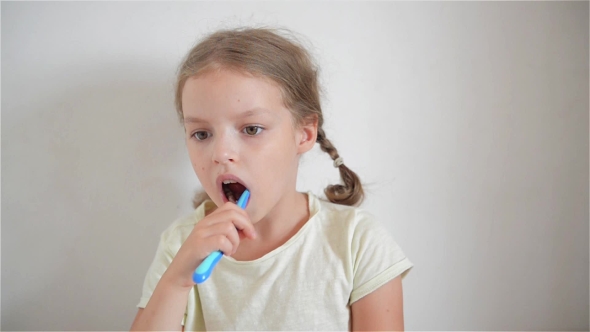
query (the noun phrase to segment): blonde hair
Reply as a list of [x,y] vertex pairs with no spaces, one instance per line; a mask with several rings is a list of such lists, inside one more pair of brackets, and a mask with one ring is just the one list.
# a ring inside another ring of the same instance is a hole
[[[323,129],[323,117],[320,101],[320,88],[318,82],[318,71],[306,49],[293,39],[282,35],[278,29],[262,28],[236,28],[238,29],[221,30],[210,34],[190,50],[178,69],[175,97],[175,104],[179,119],[183,124],[182,97],[183,88],[187,79],[210,69],[221,68],[246,72],[271,79],[280,87],[285,105],[291,112],[296,125],[300,125],[311,119],[318,119],[317,142],[322,150],[329,154],[332,160],[338,159],[339,155],[337,150],[327,137]],[[342,163],[338,167],[343,184],[328,185],[324,191],[328,200],[334,203],[346,205],[359,205],[365,197],[359,176]],[[199,192],[194,197],[193,204],[196,209],[209,196],[204,192]]]

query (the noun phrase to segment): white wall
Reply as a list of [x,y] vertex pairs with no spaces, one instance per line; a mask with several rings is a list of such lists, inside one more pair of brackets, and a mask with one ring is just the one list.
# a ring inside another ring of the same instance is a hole
[[[2,137],[2,330],[128,330],[136,311],[143,279],[155,251],[160,232],[177,217],[190,212],[190,199],[198,184],[185,151],[182,128],[177,122],[173,104],[174,73],[182,57],[199,37],[218,28],[249,24],[265,24],[290,28],[306,38],[324,71],[326,130],[347,163],[369,184],[366,206],[383,221],[416,266],[404,281],[406,329],[413,330],[589,330],[588,89],[588,2],[354,3],[188,3],[34,3],[2,2]],[[299,188],[320,194],[325,185],[339,178],[327,156],[315,149],[303,160]]]

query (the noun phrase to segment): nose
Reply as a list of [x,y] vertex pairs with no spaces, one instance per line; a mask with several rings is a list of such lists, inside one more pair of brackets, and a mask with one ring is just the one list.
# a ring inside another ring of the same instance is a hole
[[234,140],[231,139],[230,135],[224,134],[220,134],[215,137],[213,147],[213,162],[221,164],[226,164],[232,162],[236,162],[238,156],[237,151]]

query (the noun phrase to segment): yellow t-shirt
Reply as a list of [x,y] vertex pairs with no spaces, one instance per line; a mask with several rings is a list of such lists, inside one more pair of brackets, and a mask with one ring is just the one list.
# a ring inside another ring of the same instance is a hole
[[[363,209],[335,204],[322,200],[308,192],[310,219],[297,233],[284,244],[260,258],[252,261],[238,261],[224,255],[207,281],[194,287],[190,292],[183,324],[187,330],[350,330],[350,305],[399,275],[403,278],[413,266],[384,227],[375,221],[374,217]],[[216,206],[210,201],[205,201],[192,214],[178,219],[163,232],[154,260],[149,269],[144,282],[143,291],[138,307],[145,308],[159,280],[196,223],[205,216],[205,211]]]

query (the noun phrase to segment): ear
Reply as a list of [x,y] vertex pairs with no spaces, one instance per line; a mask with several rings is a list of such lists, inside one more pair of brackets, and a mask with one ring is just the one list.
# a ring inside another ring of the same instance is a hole
[[317,116],[313,116],[308,119],[302,124],[298,127],[296,136],[297,142],[297,153],[302,154],[312,149],[316,142],[317,136],[317,129],[318,121]]

